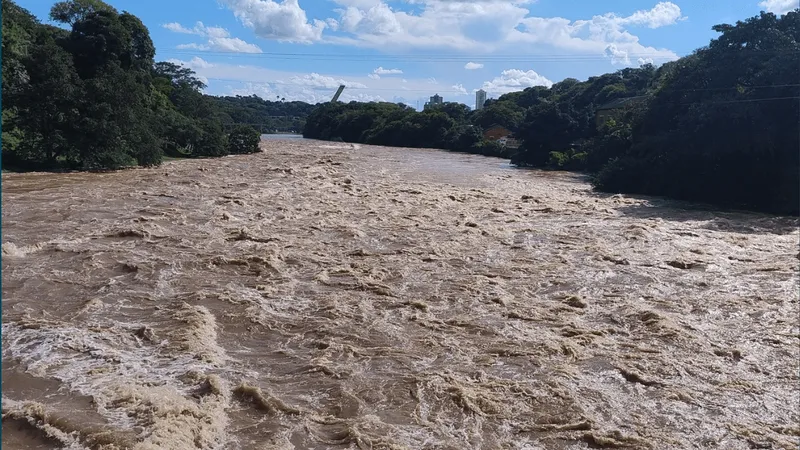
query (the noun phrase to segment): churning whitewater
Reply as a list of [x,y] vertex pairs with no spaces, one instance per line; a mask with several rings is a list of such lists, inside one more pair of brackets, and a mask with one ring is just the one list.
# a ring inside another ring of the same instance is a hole
[[435,151],[372,147],[298,140],[265,142],[259,155],[170,162],[158,168],[98,174],[3,174],[2,248],[3,449],[376,449],[797,448],[800,431],[798,376],[798,224],[795,219],[698,209],[674,202],[597,194],[575,175],[510,169],[502,160]]

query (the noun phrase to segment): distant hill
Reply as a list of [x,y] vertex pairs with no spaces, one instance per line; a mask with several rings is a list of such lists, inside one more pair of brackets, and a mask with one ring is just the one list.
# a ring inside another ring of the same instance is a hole
[[220,118],[224,124],[249,124],[263,133],[280,132],[302,132],[309,114],[317,106],[308,103],[297,101],[271,101],[263,99],[255,95],[247,96],[205,96],[216,105],[220,113]]

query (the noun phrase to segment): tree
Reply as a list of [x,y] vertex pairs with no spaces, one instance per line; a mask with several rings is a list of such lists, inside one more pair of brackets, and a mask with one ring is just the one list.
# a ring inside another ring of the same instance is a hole
[[207,86],[197,77],[195,72],[189,68],[184,67],[170,62],[158,62],[153,65],[152,74],[155,81],[164,81],[165,94],[169,95],[172,87],[187,87],[197,92],[201,91]]
[[586,163],[586,169],[592,172],[597,172],[612,161],[618,158],[625,156],[629,153],[632,143],[632,129],[630,124],[630,120],[618,122],[612,119],[612,120],[603,125],[597,136],[593,138],[590,142],[591,151],[587,154]]
[[445,102],[440,105],[436,105],[429,109],[433,110],[437,110],[442,112],[452,119],[458,122],[463,122],[470,116],[471,112],[470,108],[468,106],[461,103],[453,102]]
[[220,97],[204,96],[218,111],[220,119],[226,124],[245,123],[261,128],[266,132],[276,129],[284,129],[295,132],[302,132],[306,118],[316,106],[304,102],[294,101],[269,101],[252,95],[250,96],[230,96]]
[[50,18],[54,21],[69,25],[73,25],[78,22],[85,19],[90,14],[101,11],[110,13],[117,14],[116,9],[101,0],[68,0],[56,3],[51,9],[50,14]]
[[645,113],[633,123],[631,149],[599,173],[595,184],[599,189],[661,195],[775,212],[797,214],[799,209],[800,159],[797,146],[800,89],[796,87],[797,71],[800,64],[800,9],[780,17],[767,13],[730,25],[718,25],[713,29],[721,34],[706,47],[658,72],[659,84]]
[[525,117],[525,121],[519,134],[523,141],[524,151],[518,153],[511,163],[523,166],[544,166],[549,159],[551,151],[563,151],[569,148],[572,143],[579,136],[576,132],[580,123],[574,118],[575,112],[569,105],[562,106],[554,102],[545,102],[529,109]]
[[82,84],[73,65],[71,55],[55,42],[57,34],[49,27],[41,27],[36,32],[29,50],[28,56],[24,61],[24,70],[29,76],[27,82],[13,99],[17,105],[14,124],[18,127],[23,137],[13,158],[17,163],[56,166],[58,158],[63,158],[67,161],[75,161],[73,141],[76,124],[79,118],[76,104],[83,95]]
[[139,18],[127,12],[123,12],[119,17],[120,21],[129,33],[130,39],[130,52],[128,56],[130,60],[125,62],[135,69],[144,72],[149,72],[154,64],[155,48],[148,31],[147,27],[143,24]]
[[256,130],[250,126],[243,125],[239,125],[231,131],[228,137],[228,152],[231,154],[245,154],[256,153],[260,151],[259,147],[260,135],[257,130]]
[[525,114],[525,110],[512,101],[508,99],[493,102],[481,110],[477,111],[473,117],[473,123],[485,129],[495,125],[499,125],[513,131],[517,130],[521,124]]
[[221,123],[217,120],[207,118],[199,121],[199,125],[201,132],[192,154],[193,156],[206,157],[216,157],[229,155],[228,151],[227,138],[223,131]]
[[75,22],[68,43],[68,49],[73,55],[76,68],[82,78],[91,78],[99,75],[111,65],[116,65],[123,69],[129,69],[133,60],[132,37],[129,31],[116,13],[104,10],[90,13],[84,18]]
[[19,95],[26,88],[29,81],[29,75],[25,67],[25,60],[28,56],[37,28],[41,26],[36,18],[27,11],[9,0],[2,0],[2,7],[2,123],[2,148],[3,160],[8,164],[17,163],[17,146],[25,140],[22,131],[19,127],[18,115]]
[[2,0],[2,92],[4,104],[9,101],[11,95],[15,94],[28,80],[28,75],[25,71],[23,60],[28,54],[29,47],[33,44],[34,37],[37,29],[41,26],[36,18],[27,11],[9,0]]
[[81,119],[78,124],[80,132],[77,138],[83,167],[92,169],[101,168],[114,168],[136,164],[150,165],[159,163],[161,158],[160,141],[157,110],[154,105],[151,71],[153,64],[154,49],[147,30],[138,19],[127,13],[117,14],[115,10],[105,8],[88,12],[78,17],[73,24],[67,47],[72,52],[76,68],[85,88],[83,97],[77,106]]

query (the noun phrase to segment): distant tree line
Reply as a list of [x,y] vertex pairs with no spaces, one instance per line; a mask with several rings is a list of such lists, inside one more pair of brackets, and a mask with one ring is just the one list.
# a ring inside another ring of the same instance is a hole
[[216,104],[222,115],[222,119],[225,124],[249,124],[265,134],[286,132],[295,133],[301,133],[305,125],[307,117],[316,105],[298,101],[289,101],[277,98],[273,101],[263,99],[255,95],[249,96],[208,96],[210,100]]
[[347,104],[337,102],[321,104],[309,115],[303,133],[304,137],[327,140],[336,140],[390,146],[425,148],[436,148],[481,154],[489,156],[510,157],[510,152],[494,142],[485,140],[480,125],[473,120],[475,116],[465,104],[447,102],[419,112],[407,105],[383,102],[373,102],[367,103],[351,102]]
[[205,86],[190,69],[167,62],[154,62],[155,49],[148,30],[136,16],[116,9],[100,0],[71,0],[55,3],[49,16],[64,28],[46,25],[11,0],[2,0],[2,161],[4,169],[29,170],[76,169],[80,170],[111,169],[137,165],[148,166],[160,164],[164,155],[175,157],[208,157],[258,152],[259,130],[242,124],[262,124],[272,129],[280,127],[302,129],[302,121],[283,123],[267,117],[288,114],[304,115],[312,105],[266,101],[253,97],[214,97],[201,94]]
[[[487,101],[483,110],[471,111],[464,105],[448,103],[419,112],[406,106],[386,103],[321,104],[309,116],[303,133],[305,137],[394,146],[436,148],[510,158],[518,166],[590,172],[596,189],[607,192],[658,195],[725,206],[796,215],[800,212],[800,41],[800,8],[781,17],[767,12],[732,25],[719,25],[712,28],[721,35],[690,55],[657,68],[652,65],[628,68],[582,81],[567,79],[548,87],[532,87]],[[509,150],[483,138],[483,131],[496,123],[512,131],[522,143],[518,150]],[[615,101],[626,106],[606,112],[600,108]]]

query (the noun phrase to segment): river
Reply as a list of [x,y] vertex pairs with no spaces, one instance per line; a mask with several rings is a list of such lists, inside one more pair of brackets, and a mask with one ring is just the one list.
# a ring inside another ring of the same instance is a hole
[[294,139],[263,140],[263,153],[217,159],[173,161],[156,168],[97,174],[2,174],[2,248],[2,447],[18,449],[380,449],[795,448],[800,434],[798,378],[798,220],[708,209],[665,200],[594,193],[584,179],[571,174],[513,170],[502,160],[430,150],[395,149]]
[[278,133],[274,134],[262,134],[261,137],[262,140],[271,141],[277,140],[281,141],[286,140],[304,140],[302,134],[298,134],[290,133],[289,134],[283,133]]

